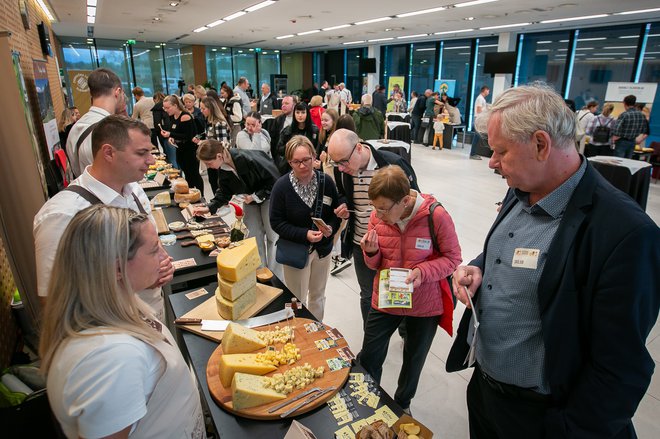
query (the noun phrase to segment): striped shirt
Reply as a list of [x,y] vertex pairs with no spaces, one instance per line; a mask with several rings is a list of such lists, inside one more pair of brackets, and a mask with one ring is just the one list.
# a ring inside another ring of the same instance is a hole
[[357,175],[352,177],[354,186],[353,199],[354,208],[355,212],[353,243],[359,245],[360,241],[367,231],[369,219],[373,208],[368,197],[368,189],[377,167],[377,164],[372,154],[370,154],[370,160],[365,170],[359,171]]

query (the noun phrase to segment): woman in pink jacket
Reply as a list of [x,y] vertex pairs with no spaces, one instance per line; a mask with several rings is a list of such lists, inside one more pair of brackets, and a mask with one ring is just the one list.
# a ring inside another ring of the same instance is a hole
[[[436,201],[432,196],[419,193],[410,188],[410,182],[401,168],[393,165],[381,169],[376,172],[369,186],[368,195],[374,208],[369,223],[368,230],[361,242],[366,264],[379,273],[374,280],[372,306],[367,320],[362,349],[358,360],[374,379],[379,383],[391,335],[403,322],[406,329],[403,354],[403,362],[394,399],[407,413],[417,388],[423,366],[439,323],[449,322],[449,326],[441,325],[451,333],[451,320],[453,305],[446,279],[462,261],[460,248],[452,220],[447,212],[439,205],[434,209],[432,222],[435,230],[437,246],[432,242],[429,218],[431,205]],[[379,287],[384,284],[380,280],[382,269],[405,268],[411,270],[404,282],[413,285],[413,291],[409,296],[409,304],[405,300],[391,300],[391,296],[380,294]]]

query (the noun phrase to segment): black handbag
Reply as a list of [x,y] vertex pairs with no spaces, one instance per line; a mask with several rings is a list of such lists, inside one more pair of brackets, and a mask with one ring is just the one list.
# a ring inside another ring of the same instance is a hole
[[[276,255],[276,261],[281,264],[293,267],[293,268],[302,269],[306,266],[309,255],[313,249],[310,243],[303,244],[283,238],[279,238],[277,242]],[[318,189],[315,206],[315,216],[320,218],[322,213],[325,176],[324,172],[318,172],[317,177],[319,181]]]

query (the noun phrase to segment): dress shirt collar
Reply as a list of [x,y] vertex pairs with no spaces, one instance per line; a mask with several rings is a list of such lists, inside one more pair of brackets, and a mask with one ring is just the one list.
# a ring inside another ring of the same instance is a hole
[[117,193],[116,191],[92,176],[89,172],[91,165],[86,167],[82,175],[77,180],[78,184],[89,190],[100,199],[103,204],[110,205],[119,197],[127,198],[132,196],[133,190],[132,183],[123,186],[121,194]]

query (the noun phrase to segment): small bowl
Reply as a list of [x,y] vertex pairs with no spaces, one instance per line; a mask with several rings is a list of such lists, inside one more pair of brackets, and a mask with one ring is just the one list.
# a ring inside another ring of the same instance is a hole
[[176,242],[176,235],[172,234],[168,234],[164,235],[158,236],[164,246],[170,246],[175,244]]
[[184,230],[185,226],[186,226],[184,222],[182,221],[175,221],[168,224],[169,229],[176,232]]

